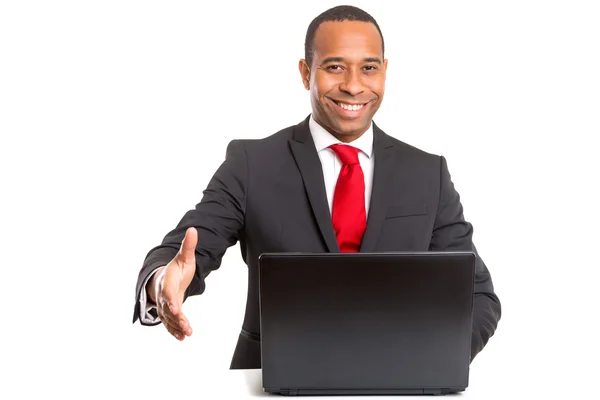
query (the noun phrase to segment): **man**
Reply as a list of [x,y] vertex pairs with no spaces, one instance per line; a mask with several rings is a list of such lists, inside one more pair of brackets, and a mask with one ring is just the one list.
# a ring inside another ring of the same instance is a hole
[[[312,114],[298,125],[289,127],[261,140],[235,140],[229,144],[225,160],[216,172],[195,209],[187,212],[174,230],[167,234],[162,243],[149,252],[138,277],[134,318],[145,325],[163,323],[171,334],[180,340],[192,334],[191,325],[182,311],[182,304],[188,296],[204,292],[206,276],[218,267],[227,248],[240,241],[243,258],[249,268],[247,305],[243,326],[231,364],[232,369],[261,368],[258,284],[258,256],[265,252],[355,252],[475,250],[472,240],[472,226],[464,220],[459,195],[455,190],[444,158],[426,153],[387,135],[371,121],[383,100],[387,63],[384,54],[384,42],[379,26],[369,14],[355,7],[339,6],[324,12],[312,21],[306,34],[305,57],[298,64],[304,88],[310,91]],[[491,277],[484,262],[477,256],[472,341],[472,358],[480,351],[494,333],[501,314],[500,302],[494,292]]]

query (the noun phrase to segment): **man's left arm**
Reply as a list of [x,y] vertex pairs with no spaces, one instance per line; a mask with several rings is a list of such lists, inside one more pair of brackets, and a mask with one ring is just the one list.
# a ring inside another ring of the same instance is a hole
[[476,252],[476,264],[474,294],[474,310],[472,331],[471,360],[482,350],[495,331],[501,316],[501,305],[498,297],[494,292],[491,275],[483,261],[477,252],[472,240],[473,228],[469,222],[465,221],[459,195],[455,189],[444,157],[440,157],[440,197],[430,245],[430,251],[456,251],[460,250]]

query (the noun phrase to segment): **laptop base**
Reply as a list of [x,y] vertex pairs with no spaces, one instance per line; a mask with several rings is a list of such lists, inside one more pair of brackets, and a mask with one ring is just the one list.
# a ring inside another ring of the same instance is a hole
[[292,389],[270,388],[264,388],[264,391],[268,393],[279,394],[285,396],[308,395],[443,395],[460,392],[465,390],[465,388],[451,388],[429,389],[384,389],[380,388],[374,389]]

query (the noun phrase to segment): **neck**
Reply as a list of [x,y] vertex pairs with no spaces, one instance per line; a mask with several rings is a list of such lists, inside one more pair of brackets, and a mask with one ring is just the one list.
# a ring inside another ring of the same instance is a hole
[[337,139],[341,142],[345,143],[349,143],[354,141],[361,137],[364,133],[368,131],[368,130],[372,124],[372,120],[365,130],[359,131],[341,133],[332,129],[328,126],[317,119],[315,119],[315,122]]
[[341,134],[328,130],[328,132],[332,134],[335,138],[344,143],[350,143],[356,140],[362,136],[366,131],[358,134]]

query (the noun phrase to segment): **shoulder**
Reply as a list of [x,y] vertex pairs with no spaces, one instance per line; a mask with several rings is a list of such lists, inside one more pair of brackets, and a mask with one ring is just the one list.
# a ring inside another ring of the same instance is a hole
[[294,160],[291,156],[289,143],[294,137],[294,133],[298,126],[303,126],[304,122],[299,124],[288,126],[263,138],[251,139],[237,139],[230,142],[228,146],[226,158],[230,159],[243,160],[246,169],[263,177],[268,176],[271,172],[280,170]]
[[294,129],[296,125],[291,125],[280,130],[265,137],[256,139],[240,139],[232,141],[244,147],[248,153],[261,153],[279,150],[283,147],[288,145],[288,142],[293,136]]
[[441,156],[416,147],[410,144],[400,140],[389,134],[388,134],[375,125],[374,128],[374,134],[382,139],[387,147],[392,147],[394,152],[397,157],[407,158],[411,160],[417,160],[425,162],[435,162],[439,163]]

